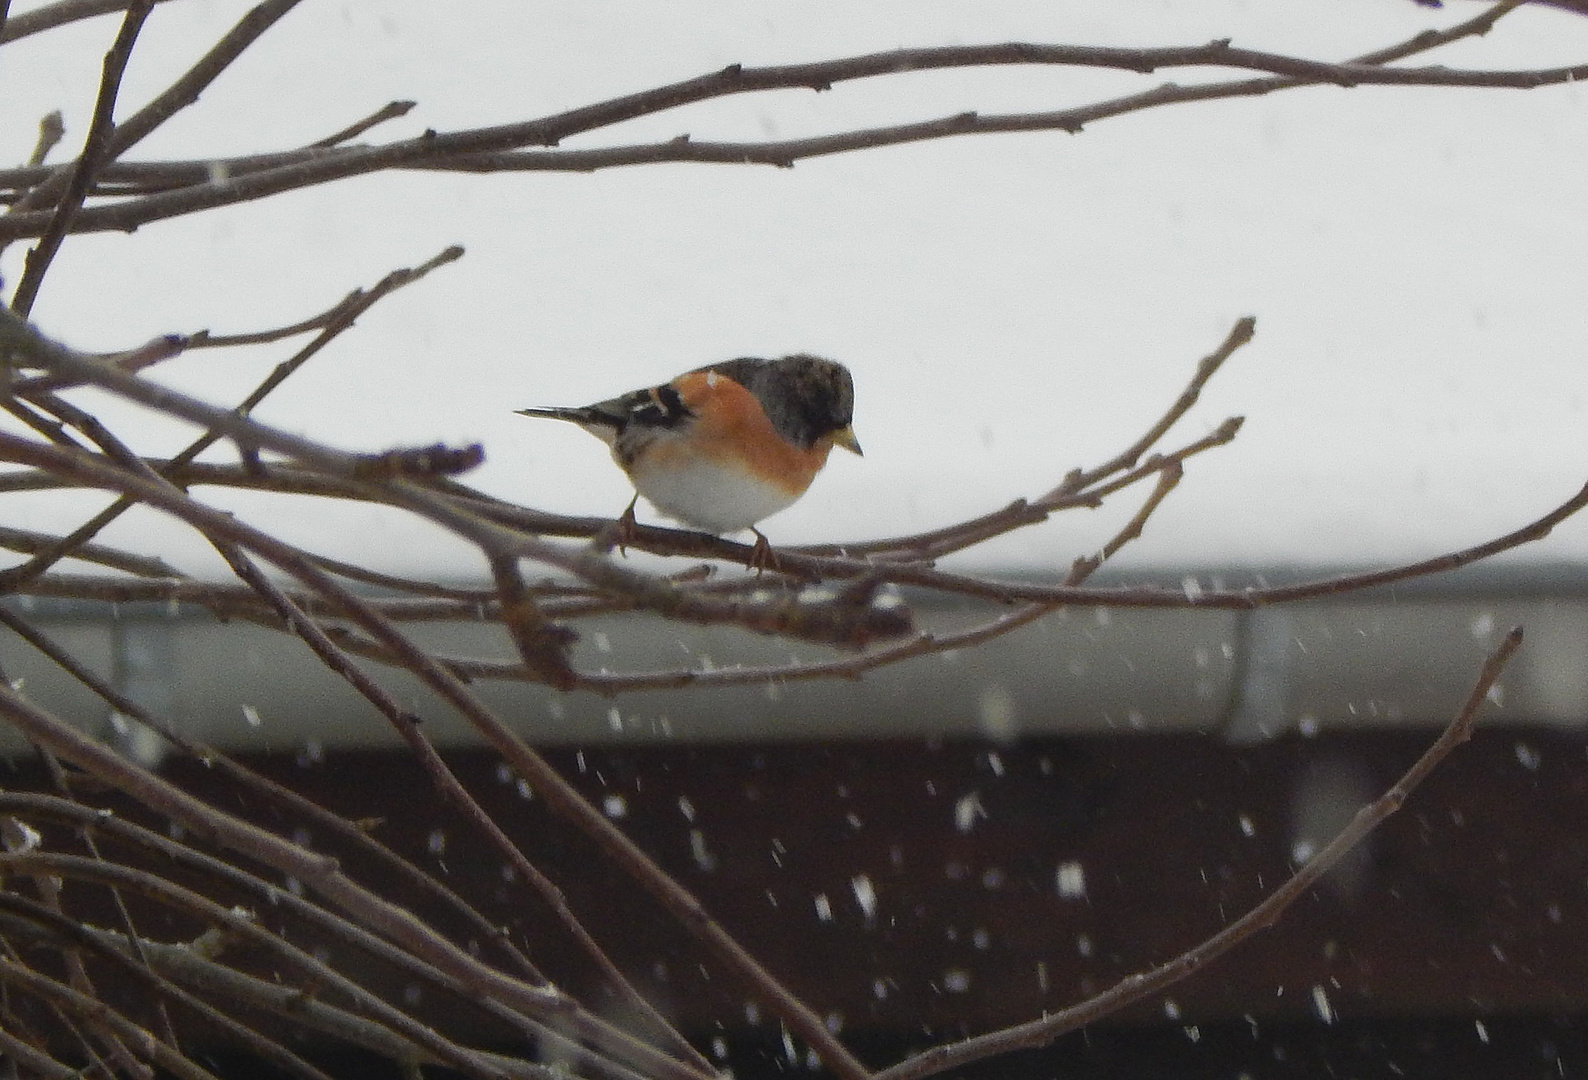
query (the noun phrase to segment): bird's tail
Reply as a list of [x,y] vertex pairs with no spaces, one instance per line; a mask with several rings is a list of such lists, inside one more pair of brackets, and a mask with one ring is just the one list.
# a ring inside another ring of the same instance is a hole
[[517,414],[531,417],[555,419],[574,423],[609,446],[613,445],[624,427],[622,418],[605,411],[596,406],[581,407],[535,407],[517,410]]

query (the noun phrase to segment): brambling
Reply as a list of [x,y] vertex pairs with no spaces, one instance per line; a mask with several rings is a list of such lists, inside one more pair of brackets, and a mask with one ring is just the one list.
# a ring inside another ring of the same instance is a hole
[[529,408],[516,411],[521,415],[571,421],[602,440],[635,487],[636,495],[618,521],[620,535],[634,527],[634,505],[642,494],[661,513],[687,525],[716,534],[752,529],[757,536],[755,563],[765,565],[771,549],[755,524],[794,503],[807,489],[836,444],[859,455],[862,451],[851,429],[854,384],[847,368],[834,361],[802,354],[775,359],[739,358],[692,370],[663,385],[632,392],[581,408]]

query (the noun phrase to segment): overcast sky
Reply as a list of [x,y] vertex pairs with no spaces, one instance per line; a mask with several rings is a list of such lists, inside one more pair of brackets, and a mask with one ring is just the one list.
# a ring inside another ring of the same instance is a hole
[[[1537,91],[1313,88],[1252,100],[1179,106],[1102,122],[1083,133],[984,136],[812,160],[791,170],[678,164],[577,175],[385,174],[66,245],[34,312],[46,331],[83,348],[122,348],[167,331],[256,329],[294,320],[456,241],[468,257],[380,306],[259,410],[265,420],[356,451],[435,440],[483,440],[490,460],[472,479],[494,494],[557,511],[616,515],[630,491],[597,442],[574,428],[512,416],[516,406],[590,402],[722,357],[816,351],[852,366],[864,460],[839,454],[803,501],[763,526],[774,542],[853,539],[938,526],[1050,488],[1067,470],[1111,456],[1157,415],[1240,315],[1258,316],[1258,339],[1233,360],[1180,431],[1191,439],[1234,412],[1249,418],[1236,445],[1198,460],[1130,557],[1132,564],[1334,563],[1422,556],[1509,530],[1563,500],[1588,478],[1584,433],[1588,370],[1582,177],[1588,167],[1588,97],[1571,86]],[[395,97],[419,106],[371,139],[525,119],[715,69],[947,43],[1199,44],[1212,38],[1324,59],[1341,59],[1477,13],[1463,1],[1437,11],[1393,0],[957,4],[385,2],[306,0],[193,107],[137,149],[134,158],[192,157],[287,148],[318,139]],[[826,94],[786,91],[676,111],[578,141],[782,137],[967,110],[1032,111],[1077,104],[1162,80],[1048,68],[923,74],[848,84]],[[113,17],[26,40],[0,51],[0,158],[23,160],[44,111],[63,108],[74,151],[92,104],[100,59],[118,24]],[[271,523],[312,548],[408,569],[474,570],[424,528],[365,510],[297,506]],[[145,101],[249,7],[233,0],[181,0],[156,8],[127,78],[122,114]],[[1588,18],[1524,9],[1483,39],[1434,54],[1433,61],[1476,67],[1533,67],[1588,61]],[[199,353],[159,368],[157,376],[221,404],[236,401],[291,348]],[[1072,515],[990,547],[982,561],[1057,568],[1101,542],[1118,516]],[[7,521],[66,528],[79,510],[40,500],[7,504]],[[1561,528],[1535,555],[1588,558],[1588,519]],[[120,528],[121,541],[196,553],[199,547],[145,521]],[[0,267],[15,282],[21,246]],[[257,516],[258,504],[214,496]]]

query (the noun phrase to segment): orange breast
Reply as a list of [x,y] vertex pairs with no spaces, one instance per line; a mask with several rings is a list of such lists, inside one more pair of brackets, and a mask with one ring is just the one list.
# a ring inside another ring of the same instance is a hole
[[689,446],[696,454],[717,462],[742,461],[757,477],[793,495],[802,494],[825,463],[832,445],[830,439],[821,438],[808,451],[787,441],[773,427],[753,394],[731,378],[710,372],[692,372],[673,382],[684,404],[696,414],[690,433]]

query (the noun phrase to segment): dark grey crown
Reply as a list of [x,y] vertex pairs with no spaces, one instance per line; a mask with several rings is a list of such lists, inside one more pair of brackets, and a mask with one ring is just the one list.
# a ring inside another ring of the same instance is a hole
[[739,358],[697,369],[726,376],[746,387],[758,398],[776,430],[791,442],[808,450],[820,437],[848,428],[852,424],[854,395],[852,378],[846,367],[838,362],[804,354],[797,354],[777,359]]

